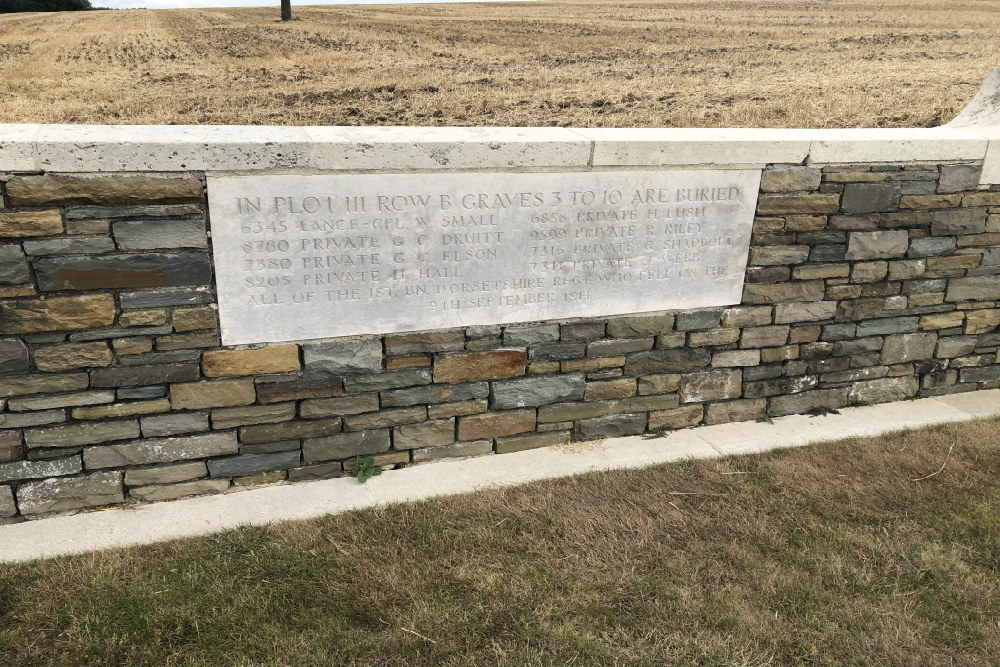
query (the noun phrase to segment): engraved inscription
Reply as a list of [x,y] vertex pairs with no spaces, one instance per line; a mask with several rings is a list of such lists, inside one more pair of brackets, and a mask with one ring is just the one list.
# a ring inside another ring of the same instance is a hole
[[639,172],[348,175],[208,177],[209,200],[223,342],[230,345],[630,313],[739,303],[760,176],[760,170],[680,170]]

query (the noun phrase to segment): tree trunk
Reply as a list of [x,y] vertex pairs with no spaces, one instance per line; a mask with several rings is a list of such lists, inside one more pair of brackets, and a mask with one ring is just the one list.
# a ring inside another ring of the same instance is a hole
[[291,11],[291,0],[281,0],[281,21],[287,21],[292,19]]

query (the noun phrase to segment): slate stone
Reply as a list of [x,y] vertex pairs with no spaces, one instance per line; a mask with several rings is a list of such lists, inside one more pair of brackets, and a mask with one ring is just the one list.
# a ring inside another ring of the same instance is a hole
[[565,341],[587,342],[603,338],[606,330],[606,326],[604,322],[580,322],[560,325],[560,340]]
[[814,167],[794,166],[765,169],[762,173],[760,188],[761,192],[776,192],[809,191],[819,189],[822,173],[820,169]]
[[954,278],[949,280],[946,300],[951,301],[978,300],[1000,300],[1000,276],[979,276],[970,278]]
[[455,429],[456,419],[452,418],[413,424],[400,425],[393,428],[393,447],[397,450],[414,449],[428,447],[436,447],[446,445],[455,441],[456,434]]
[[857,331],[856,335],[860,338],[883,335],[905,333],[911,333],[917,331],[919,323],[919,317],[908,316],[907,317],[883,318],[862,321],[857,324]]
[[299,407],[299,415],[303,418],[312,418],[360,414],[379,410],[379,395],[375,393],[340,397],[313,399],[302,401]]
[[300,440],[295,439],[265,443],[246,444],[240,446],[240,454],[266,454],[296,450],[297,452],[301,447]]
[[242,454],[237,456],[213,459],[208,461],[208,469],[211,477],[240,477],[278,470],[283,470],[300,466],[300,454],[298,450],[281,452],[249,455]]
[[644,338],[669,333],[673,330],[674,320],[674,314],[649,313],[643,314],[610,317],[607,324],[606,334],[608,338]]
[[201,304],[215,302],[214,292],[211,287],[173,287],[139,291],[121,292],[119,296],[122,308],[129,310],[134,309],[155,308]]
[[964,383],[970,382],[975,383],[989,382],[993,383],[1000,380],[1000,366],[993,366],[989,367],[961,369],[960,374],[960,381]]
[[82,254],[103,254],[115,251],[114,242],[108,237],[73,237],[56,239],[30,240],[24,242],[24,249],[27,255],[32,256]]
[[199,363],[192,361],[182,363],[159,365],[120,367],[97,369],[91,372],[91,385],[95,387],[126,387],[195,381],[200,378]]
[[238,453],[236,433],[228,432],[165,438],[151,438],[122,444],[102,445],[85,447],[83,456],[86,469],[96,469],[158,463],[163,463]]
[[65,410],[46,410],[41,412],[13,413],[0,413],[0,428],[9,429],[16,429],[62,422],[66,420]]
[[706,425],[710,425],[753,420],[766,415],[767,400],[763,398],[753,399],[735,400],[709,404],[705,412],[704,420]]
[[296,406],[294,402],[263,405],[252,405],[243,407],[225,408],[216,409],[212,411],[212,425],[214,429],[225,429],[254,424],[275,423],[287,421],[294,419],[296,412]]
[[317,438],[308,438],[303,441],[303,458],[306,463],[310,463],[347,458],[362,455],[368,455],[388,451],[390,447],[390,431],[386,429],[377,429],[340,434]]
[[986,232],[987,220],[987,208],[955,208],[955,209],[934,210],[931,226],[931,235],[940,236],[974,234],[980,234]]
[[850,387],[849,398],[849,403],[853,405],[862,404],[871,404],[903,400],[915,396],[919,388],[919,382],[914,375],[889,378],[884,378],[857,382]]
[[820,244],[812,247],[809,257],[809,261],[816,262],[823,262],[840,261],[845,260],[846,246],[842,244]]
[[7,244],[5,245],[0,245],[0,284],[8,284],[12,285],[23,284],[31,282],[31,278],[25,254],[19,245],[13,244]]
[[425,332],[415,333],[391,334],[385,337],[385,352],[387,356],[404,356],[435,353],[461,351],[465,345],[465,335],[462,330],[456,331]]
[[413,458],[414,463],[431,461],[449,458],[481,456],[493,453],[493,444],[491,440],[476,440],[478,441],[463,442],[445,445],[414,449]]
[[41,393],[67,392],[87,388],[87,373],[75,373],[60,375],[38,374],[10,377],[0,377],[0,398]]
[[841,201],[841,212],[849,214],[857,214],[894,211],[898,208],[901,193],[899,184],[889,183],[847,183],[844,187],[843,197]]
[[911,258],[917,258],[939,256],[952,253],[956,247],[956,239],[953,237],[923,237],[911,239],[907,256]]
[[66,220],[110,219],[133,218],[154,218],[177,217],[204,216],[203,208],[195,204],[175,204],[171,205],[106,206],[87,206],[68,208],[65,214]]
[[709,309],[680,312],[675,314],[674,328],[678,331],[684,331],[701,330],[714,328],[719,326],[724,309]]
[[28,479],[36,479],[77,474],[83,470],[81,457],[78,455],[67,458],[40,460],[28,460],[0,463],[0,482],[4,482]]
[[694,370],[708,366],[711,361],[711,354],[705,349],[698,348],[692,349],[685,348],[681,349],[658,350],[628,354],[624,372],[626,376],[633,377],[655,373],[676,373]]
[[9,518],[16,515],[17,511],[12,490],[9,486],[0,486],[0,518]]
[[488,412],[480,414],[459,417],[458,436],[459,440],[465,441],[514,435],[535,430],[536,424],[536,413],[534,409],[521,409],[497,412]]
[[120,366],[135,366],[158,365],[174,364],[186,362],[197,362],[201,354],[200,350],[175,350],[168,352],[152,352],[123,355],[119,350],[118,362]]
[[116,391],[117,398],[120,400],[133,399],[150,399],[163,397],[167,395],[168,390],[165,385],[153,385],[151,386],[143,386],[131,388],[121,388]]
[[204,253],[147,253],[140,254],[45,258],[34,262],[34,269],[39,287],[42,291],[63,290],[83,290],[117,288],[144,288],[209,284],[212,279],[212,265],[209,255]]
[[818,382],[818,377],[813,375],[786,377],[777,377],[772,379],[751,381],[745,382],[743,394],[746,398],[757,398],[798,393],[815,388]]
[[207,472],[206,462],[200,461],[168,465],[162,465],[150,468],[134,469],[126,470],[124,481],[127,486],[137,486],[153,484],[168,484],[187,481],[206,476]]
[[531,345],[539,343],[554,342],[559,340],[560,333],[558,324],[544,325],[514,325],[506,327],[503,332],[503,346],[508,347],[514,347]]
[[[568,444],[571,439],[570,431],[555,431],[544,433],[532,433],[499,438],[496,439],[496,453],[510,453],[543,447],[549,447]],[[486,454],[492,449],[490,440],[474,441],[482,444],[482,453]],[[419,455],[414,451],[414,461],[424,460],[424,455]]]
[[382,407],[398,407],[487,398],[489,394],[489,387],[486,381],[457,384],[435,384],[406,389],[389,390],[382,393],[381,398]]
[[622,339],[612,339],[593,341],[587,345],[587,356],[592,358],[613,357],[619,357],[631,353],[651,350],[655,342],[654,338],[626,338]]
[[171,329],[170,325],[164,325],[162,326],[132,327],[122,328],[117,327],[102,329],[93,329],[76,333],[70,335],[69,339],[74,342],[81,341],[92,341],[143,336],[148,336],[169,333]]
[[344,395],[343,380],[340,376],[323,375],[309,378],[275,382],[260,382],[256,386],[258,402],[266,404],[300,399],[336,397]]
[[348,392],[353,393],[388,390],[403,387],[428,384],[431,382],[431,370],[424,368],[401,371],[387,372],[378,374],[353,376],[345,378],[344,383],[345,388]]
[[43,428],[24,430],[25,445],[30,448],[53,447],[69,447],[136,438],[140,435],[139,423],[135,419],[119,421],[104,421],[92,423],[79,423]]
[[17,501],[22,515],[28,516],[122,503],[124,499],[121,471],[96,473],[80,478],[56,478],[22,484],[17,488]]
[[25,345],[18,339],[11,338],[7,339],[0,339],[0,373],[17,373],[29,370],[29,360],[28,351]]
[[585,375],[579,374],[569,374],[567,375],[536,376],[498,381],[493,384],[493,407],[501,410],[543,405],[583,399],[586,385]]
[[363,373],[378,373],[382,371],[382,344],[379,338],[369,338],[365,339],[352,339],[302,344],[306,373],[350,374]]
[[452,383],[473,380],[497,380],[525,374],[528,353],[522,349],[498,349],[492,351],[461,354],[443,354],[436,356],[434,363],[434,380],[440,383]]
[[740,370],[719,369],[710,371],[682,375],[680,389],[681,402],[685,403],[699,402],[737,398],[741,395],[742,375]]
[[577,440],[590,440],[638,435],[646,431],[647,415],[642,413],[637,414],[618,414],[579,420],[574,427],[574,435]]
[[286,422],[245,427],[240,429],[240,441],[245,444],[250,444],[270,442],[292,439],[321,437],[337,433],[341,430],[342,422],[338,416],[332,418]]
[[977,190],[982,172],[982,165],[943,165],[940,170],[940,176],[937,192],[942,193],[950,193]]
[[114,237],[120,249],[133,251],[138,250],[193,248],[200,249],[207,248],[207,239],[205,221],[200,219],[153,219],[149,220],[127,220],[114,222],[112,228]]
[[205,479],[176,484],[136,487],[129,489],[129,494],[133,499],[146,502],[164,501],[198,495],[205,495],[221,493],[229,489],[230,483],[228,479]]
[[852,260],[862,260],[896,258],[903,257],[906,253],[908,246],[908,234],[906,230],[880,230],[867,232],[852,232],[849,236],[845,259]]

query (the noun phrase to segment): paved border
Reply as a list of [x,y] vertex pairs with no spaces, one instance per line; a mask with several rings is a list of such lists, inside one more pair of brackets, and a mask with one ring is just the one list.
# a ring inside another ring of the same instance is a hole
[[411,501],[602,470],[636,468],[674,461],[758,452],[856,436],[875,436],[888,432],[1000,415],[1000,389],[840,410],[840,414],[817,417],[794,415],[775,419],[772,423],[739,422],[677,431],[660,438],[627,437],[529,450],[516,453],[430,463],[385,473],[362,486],[353,477],[234,491],[226,494],[107,510],[0,526],[0,562],[19,561],[203,535],[241,525],[310,518],[394,502]]

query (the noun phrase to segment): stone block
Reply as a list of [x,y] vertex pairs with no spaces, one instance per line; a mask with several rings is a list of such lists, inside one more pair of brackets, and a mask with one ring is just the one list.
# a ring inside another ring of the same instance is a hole
[[921,330],[936,330],[962,326],[965,319],[965,313],[962,311],[948,311],[950,312],[934,313],[920,317],[918,327]]
[[323,437],[340,432],[342,427],[342,420],[338,417],[303,421],[293,421],[244,427],[240,429],[240,442],[244,444],[251,444],[266,443],[294,439]]
[[[570,431],[556,431],[545,433],[535,433],[497,438],[496,443],[496,450],[497,454],[510,453],[544,447],[554,447],[568,444],[571,438]],[[477,442],[490,443],[489,439]],[[415,452],[414,460],[418,460]]]
[[746,349],[744,350],[731,350],[716,352],[713,356],[711,365],[714,367],[738,367],[755,366],[761,363],[761,351],[758,349]]
[[211,495],[226,492],[231,484],[228,479],[204,479],[174,484],[129,488],[129,496],[136,500],[146,502],[154,502],[171,500],[200,495]]
[[666,374],[653,374],[638,378],[638,394],[643,395],[652,395],[672,393],[679,391],[680,381],[681,375],[676,373],[668,373]]
[[604,322],[580,322],[560,325],[560,340],[566,342],[588,342],[605,337],[606,326]]
[[881,364],[886,365],[896,364],[928,359],[933,357],[937,341],[937,333],[909,333],[905,334],[891,335],[886,337],[881,351]]
[[101,237],[75,237],[69,238],[34,240],[24,240],[24,250],[30,256],[62,255],[77,254],[101,254],[114,252],[115,246],[111,238]]
[[57,372],[86,367],[95,367],[108,366],[112,360],[112,354],[106,342],[91,342],[89,343],[73,343],[50,346],[37,349],[34,355],[35,364],[41,370],[51,372]]
[[278,423],[294,419],[296,414],[296,406],[294,402],[263,405],[252,405],[244,407],[226,408],[212,410],[211,417],[213,429],[225,429],[255,424]]
[[110,220],[128,218],[139,219],[205,216],[204,208],[196,204],[180,204],[166,205],[160,204],[158,205],[146,205],[88,206],[74,207],[67,210],[65,216],[67,220],[84,220],[99,219]]
[[635,378],[617,378],[612,380],[588,382],[586,388],[583,399],[586,401],[603,400],[608,399],[621,398],[635,395],[637,388],[637,382]]
[[613,339],[594,341],[587,345],[587,356],[592,358],[609,357],[617,357],[635,352],[652,350],[655,342],[653,338],[627,338],[625,339]]
[[29,367],[29,357],[27,347],[18,339],[10,338],[8,339],[0,339],[0,373],[5,374],[27,371]]
[[914,316],[904,316],[906,317],[883,318],[868,320],[857,323],[856,335],[860,338],[883,335],[906,333],[912,333],[917,331],[919,326],[919,318]]
[[445,418],[449,417],[482,413],[487,411],[488,407],[488,401],[484,399],[471,400],[428,406],[428,418],[433,419]]
[[146,175],[132,175],[96,176],[45,174],[13,177],[7,182],[7,193],[13,206],[35,206],[81,204],[86,205],[124,205],[151,202],[165,203],[170,202],[201,201],[204,197],[202,183],[192,176],[159,177]]
[[64,230],[62,217],[59,210],[43,210],[39,211],[32,211],[10,212],[0,211],[0,237],[18,238],[37,236],[50,236],[62,234]]
[[983,334],[993,332],[1000,324],[1000,309],[991,309],[987,310],[974,310],[965,312],[966,321],[963,333],[968,334]]
[[848,240],[848,244],[845,258],[849,260],[862,260],[896,258],[903,257],[907,252],[909,240],[907,230],[880,230],[867,232],[850,232]]
[[626,376],[633,377],[658,373],[676,373],[695,370],[706,367],[711,363],[711,355],[706,349],[678,349],[658,350],[634,353],[627,356],[627,360],[624,370]]
[[451,418],[397,426],[393,428],[393,446],[395,450],[415,449],[429,447],[436,447],[449,444],[455,441],[456,432],[455,428],[456,420]]
[[616,357],[600,357],[575,360],[569,360],[563,361],[560,365],[561,371],[565,373],[580,372],[591,372],[623,367],[626,362],[626,356],[618,356]]
[[210,284],[212,279],[212,265],[208,253],[191,253],[142,253],[114,255],[53,257],[35,261],[33,266],[39,287],[42,291],[67,290],[85,290],[119,288],[150,288],[170,286],[201,285]]
[[126,470],[124,479],[126,486],[139,486],[157,484],[168,484],[187,481],[207,476],[208,472],[206,463],[202,461],[164,465],[148,468]]
[[292,468],[300,466],[300,452],[296,450],[271,453],[253,454],[249,455],[243,454],[235,456],[211,459],[207,463],[210,476],[214,478],[225,477],[239,477]]
[[18,512],[15,504],[13,493],[9,486],[0,486],[0,519],[12,517]]
[[929,194],[927,195],[910,195],[901,197],[899,209],[936,209],[960,206],[962,195],[950,194]]
[[847,183],[844,187],[843,197],[840,209],[845,214],[862,214],[880,212],[888,212],[896,210],[900,203],[901,191],[899,183]]
[[879,218],[878,214],[868,214],[864,215],[850,216],[840,215],[830,216],[829,221],[829,227],[832,229],[850,231],[869,230],[878,228]]
[[385,336],[385,355],[390,356],[404,356],[418,354],[461,351],[465,344],[465,335],[462,330],[452,331],[392,334]]
[[77,374],[53,375],[38,374],[0,378],[0,398],[41,393],[65,392],[87,388],[87,373],[75,373]]
[[777,167],[769,169],[765,169],[762,173],[760,188],[762,192],[783,192],[816,190],[820,184],[822,173],[820,168],[797,166]]
[[170,384],[170,397],[173,410],[194,410],[206,408],[246,405],[253,404],[256,398],[253,380],[248,379],[240,379],[174,384]]
[[256,349],[239,350],[227,349],[206,351],[202,358],[202,370],[206,377],[219,377],[294,372],[301,370],[298,345],[277,345]]
[[397,370],[402,370],[414,368],[430,367],[432,364],[432,359],[431,355],[419,355],[421,356],[395,357],[386,359],[386,369],[390,371]]
[[[189,362],[151,365],[125,366],[98,369],[91,372],[91,387],[132,387],[170,383],[178,383],[196,380],[199,376],[199,364],[195,361]],[[182,390],[185,395],[191,394],[190,390]],[[180,409],[174,404],[175,409]]]
[[351,393],[381,391],[409,386],[431,384],[431,369],[419,368],[402,371],[395,371],[369,375],[350,376],[344,379],[344,385],[347,391]]
[[971,337],[950,336],[939,338],[935,356],[939,358],[947,359],[964,356],[972,353],[977,346],[977,338]]
[[772,320],[772,306],[753,306],[749,307],[742,306],[724,309],[720,324],[725,327],[733,327],[762,326],[770,324]]
[[740,329],[736,328],[718,328],[713,330],[698,332],[693,332],[688,335],[688,345],[691,347],[703,347],[727,345],[738,341],[740,337]]
[[335,397],[344,395],[343,380],[338,376],[319,376],[309,378],[275,382],[263,382],[258,384],[256,389],[259,402],[265,404],[302,399]]
[[232,432],[224,432],[165,438],[153,438],[126,443],[85,447],[83,456],[86,469],[97,469],[171,462],[238,453],[238,445],[236,434]]
[[982,165],[943,165],[940,169],[940,176],[937,191],[941,193],[952,193],[973,190],[977,189],[982,171]]
[[931,228],[931,235],[936,236],[962,235],[969,234],[980,234],[986,232],[987,208],[962,208],[958,209],[937,210],[933,212]]
[[453,383],[474,380],[500,380],[524,374],[527,362],[527,351],[522,349],[500,349],[491,351],[461,354],[443,354],[436,356],[434,364],[434,381],[438,383]]
[[210,286],[197,286],[193,287],[167,287],[131,292],[120,292],[119,297],[122,309],[156,308],[209,303],[215,300],[214,292]]
[[[252,368],[255,361],[265,368],[288,368],[293,372],[298,370],[298,356],[296,351],[294,355],[294,369],[290,353],[283,350],[272,360],[261,359],[262,355],[251,355],[246,366],[240,369],[239,359],[234,357],[216,358],[212,359],[214,372],[232,375],[249,374],[244,372],[248,366]],[[156,347],[158,351],[189,350],[199,348],[210,348],[220,346],[219,334],[214,331],[206,331],[194,333],[161,336],[156,339]],[[259,350],[220,350],[217,352],[259,352]],[[237,357],[244,355],[233,355]],[[268,350],[271,348],[262,348]]]
[[116,313],[115,299],[109,294],[87,294],[74,297],[52,297],[45,299],[17,299],[0,303],[0,333],[15,334],[27,334],[54,331],[76,331],[111,325],[114,321]]
[[991,367],[973,368],[969,368],[960,370],[959,374],[961,383],[990,383],[994,385],[1000,380],[1000,366],[989,366]]
[[492,440],[478,440],[477,441],[463,442],[440,446],[417,449],[413,449],[413,461],[417,463],[438,460],[446,458],[469,457],[493,454]]
[[498,381],[493,384],[493,395],[492,404],[495,409],[505,410],[529,406],[547,405],[560,402],[580,400],[584,395],[586,383],[583,374],[569,374],[565,375],[550,375],[521,378]]
[[21,484],[17,490],[17,500],[20,511],[24,517],[56,512],[61,512],[122,503],[124,499],[121,471],[96,473],[80,478],[55,478]]
[[389,427],[398,425],[415,423],[424,421],[427,417],[427,410],[425,406],[417,406],[413,407],[391,408],[372,413],[344,416],[344,431],[358,431]]
[[592,440],[642,434],[646,430],[647,418],[646,413],[637,413],[633,414],[625,413],[579,420],[574,427],[574,438],[582,440]]
[[954,278],[949,280],[946,299],[951,302],[970,300],[989,301],[1000,300],[1000,276],[994,275],[990,276],[986,275],[967,278]]
[[911,239],[907,256],[911,258],[919,258],[937,256],[953,253],[956,247],[956,239],[953,237],[923,237]]
[[674,315],[661,313],[648,313],[635,315],[615,316],[608,319],[606,335],[610,338],[645,338],[667,333],[673,330],[674,320]]
[[517,347],[555,341],[559,340],[560,333],[558,324],[544,324],[542,325],[513,325],[505,327],[503,331],[503,346],[508,347]]
[[912,375],[861,381],[854,383],[851,387],[848,397],[849,403],[853,405],[864,404],[871,404],[903,400],[914,397],[919,389],[919,383],[916,377]]
[[840,207],[840,194],[761,194],[758,199],[757,214],[762,215],[811,214],[837,213]]
[[379,407],[379,394],[371,393],[343,397],[305,400],[300,404],[299,411],[300,417],[309,419],[321,417],[350,415],[376,411]]
[[388,451],[390,447],[390,431],[386,429],[380,429],[339,434],[316,438],[307,438],[303,443],[303,458],[306,463],[311,463],[348,458],[358,456],[375,454]]
[[648,430],[671,430],[696,426],[702,422],[704,413],[704,406],[698,402],[673,409],[649,412]]
[[787,281],[791,275],[791,268],[787,266],[768,266],[764,267],[758,266],[752,266],[747,268],[746,277],[746,283],[764,284],[777,283]]
[[755,420],[766,415],[766,399],[758,398],[732,401],[710,404],[707,407],[704,420],[706,425]]
[[742,389],[742,372],[737,370],[720,369],[709,371],[682,375],[680,389],[681,402],[687,403],[729,399],[740,397]]
[[768,304],[804,301],[820,301],[824,299],[825,284],[823,280],[809,280],[788,283],[768,284],[744,284],[743,302],[749,304]]
[[778,245],[776,246],[756,246],[751,248],[749,263],[752,266],[779,266],[802,263],[808,259],[810,251],[809,245]]
[[0,245],[0,284],[14,285],[28,283],[32,280],[25,255],[20,246],[13,244]]
[[124,220],[114,222],[112,226],[114,238],[120,249],[129,251],[163,249],[180,249],[184,248],[203,249],[207,248],[207,237],[204,219],[148,219],[146,220]]
[[333,463],[323,463],[295,468],[288,471],[288,481],[293,483],[297,482],[336,478],[342,476],[343,472],[341,464],[338,462]]
[[814,389],[818,382],[818,377],[813,375],[804,375],[802,376],[785,376],[762,380],[748,381],[744,384],[743,393],[746,398],[759,398],[772,396],[793,394]]
[[72,457],[56,459],[22,460],[0,463],[0,482],[5,482],[29,479],[37,479],[81,473],[83,469],[81,458],[78,454]]
[[545,343],[534,345],[529,348],[529,359],[532,361],[531,368],[535,368],[536,362],[543,361],[555,361],[576,359],[585,356],[586,343],[582,342],[561,342]]
[[246,444],[242,444],[240,448],[240,454],[268,454],[280,452],[295,451],[300,450],[301,444],[298,439],[288,440],[264,443]]
[[806,280],[830,278],[841,278],[849,276],[851,267],[847,264],[815,264],[795,267],[792,276],[795,280]]
[[183,308],[178,308],[173,311],[171,320],[175,331],[179,332],[183,332],[207,329],[217,329],[217,315],[215,310],[208,306],[199,306],[201,307]]
[[21,432],[16,430],[2,430],[0,433],[0,462],[7,462],[16,460],[21,458],[22,454],[22,439]]
[[488,412],[480,414],[459,417],[458,434],[458,439],[463,441],[508,436],[535,430],[536,420],[536,414],[534,409],[522,409],[497,412]]
[[994,191],[990,192],[977,192],[964,195],[961,204],[964,207],[978,207],[982,206],[995,207],[1000,207],[1000,192]]
[[834,410],[848,405],[848,395],[850,391],[849,386],[835,389],[807,391],[786,396],[776,396],[771,399],[771,410],[782,411],[789,414],[801,414],[820,409]]
[[851,281],[855,283],[870,283],[882,281],[886,277],[888,270],[888,263],[884,261],[877,261],[873,262],[860,262],[854,265],[851,276]]
[[125,420],[94,423],[72,424],[24,430],[25,445],[30,448],[55,447],[71,447],[140,437],[139,425],[137,420]]
[[147,309],[124,312],[119,315],[119,325],[123,327],[150,326],[161,326],[167,324],[167,311],[164,309]]
[[152,400],[85,407],[80,407],[72,409],[72,418],[80,420],[91,420],[117,418],[144,415],[167,412],[171,407],[166,397]]
[[837,303],[833,301],[818,301],[814,302],[808,302],[777,304],[775,308],[774,320],[775,324],[781,324],[825,320],[832,320],[836,313]]
[[[71,394],[62,394],[50,396],[11,399],[8,403],[8,408],[12,411],[18,412],[42,410],[50,410],[56,408],[72,407],[84,405],[93,405],[103,403],[109,403],[115,400],[115,393],[111,391],[90,391]],[[0,424],[7,424],[9,416],[0,417]]]
[[675,329],[679,331],[687,331],[704,330],[714,328],[720,325],[723,309],[701,309],[696,310],[680,312],[676,314],[674,324]]
[[785,345],[788,339],[791,328],[789,325],[773,325],[775,326],[749,327],[744,329],[742,335],[740,345],[741,348],[750,348],[773,347]]

